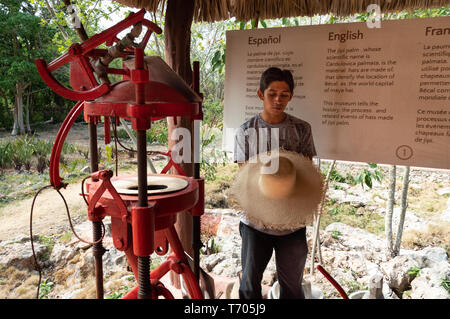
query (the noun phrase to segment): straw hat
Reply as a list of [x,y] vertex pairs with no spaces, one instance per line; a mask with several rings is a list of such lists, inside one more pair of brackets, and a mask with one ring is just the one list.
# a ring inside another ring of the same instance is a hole
[[307,158],[295,152],[281,150],[271,155],[266,155],[266,160],[260,156],[252,158],[244,165],[240,169],[236,176],[231,189],[231,193],[244,211],[240,212],[252,223],[260,227],[278,230],[285,230],[296,229],[312,221],[317,212],[323,193],[323,181],[319,169]]

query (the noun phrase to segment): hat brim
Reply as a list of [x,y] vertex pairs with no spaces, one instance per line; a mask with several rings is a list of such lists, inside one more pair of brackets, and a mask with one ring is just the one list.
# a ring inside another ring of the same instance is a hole
[[285,230],[296,229],[310,223],[318,213],[318,207],[322,199],[323,193],[323,178],[318,168],[313,164],[311,160],[297,153],[293,152],[280,150],[275,156],[282,156],[287,158],[293,163],[296,173],[296,180],[293,191],[289,197],[281,199],[272,199],[265,196],[258,187],[258,180],[260,172],[260,168],[263,164],[258,157],[251,159],[244,165],[239,170],[231,187],[231,194],[237,201],[243,210],[241,213],[252,223],[260,227],[278,230]]

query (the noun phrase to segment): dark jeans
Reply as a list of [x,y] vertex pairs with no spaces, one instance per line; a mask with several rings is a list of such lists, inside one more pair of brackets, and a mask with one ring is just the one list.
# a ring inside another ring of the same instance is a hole
[[291,234],[283,236],[278,236],[266,234],[256,230],[246,225],[241,222],[239,226],[240,234],[242,238],[241,260],[242,264],[242,275],[239,293],[240,299],[262,299],[262,291],[261,282],[264,271],[271,257],[274,249],[278,280],[280,287],[280,299],[303,299],[305,298],[302,286],[303,273],[308,251],[306,239],[306,228],[303,228]]

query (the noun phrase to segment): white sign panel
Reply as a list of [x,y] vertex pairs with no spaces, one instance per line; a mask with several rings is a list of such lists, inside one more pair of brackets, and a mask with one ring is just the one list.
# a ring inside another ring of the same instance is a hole
[[292,70],[296,84],[293,98],[286,109],[288,113],[305,120],[311,124],[318,157],[325,159],[330,159],[450,169],[450,17],[386,21],[381,22],[380,28],[369,28],[364,22],[356,23],[231,31],[227,32],[223,149],[232,152],[234,130],[249,118],[262,111],[262,103],[256,95],[261,74],[267,67],[274,66]]

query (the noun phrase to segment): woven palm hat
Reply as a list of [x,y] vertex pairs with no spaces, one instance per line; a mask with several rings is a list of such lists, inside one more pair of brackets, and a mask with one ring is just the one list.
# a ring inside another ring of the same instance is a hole
[[[323,181],[321,173],[311,160],[295,152],[281,150],[265,157],[257,156],[250,159],[246,164],[241,167],[236,176],[231,187],[231,194],[241,206],[243,215],[253,224],[262,228],[277,230],[292,230],[304,226],[313,220],[314,216],[318,214],[318,208],[323,196]],[[274,171],[274,167],[279,168]]]

